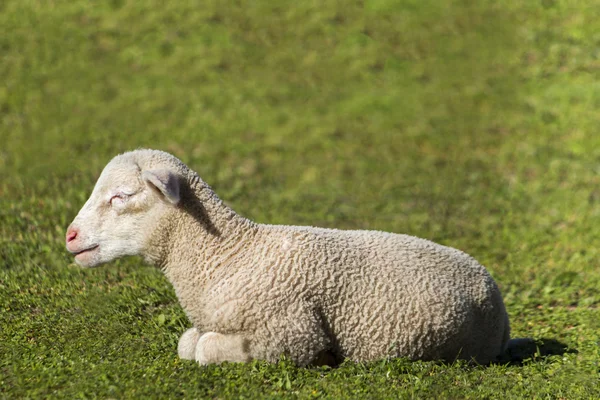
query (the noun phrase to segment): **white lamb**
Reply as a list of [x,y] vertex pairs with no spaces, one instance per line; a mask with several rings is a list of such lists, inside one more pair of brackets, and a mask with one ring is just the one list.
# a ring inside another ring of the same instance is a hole
[[147,262],[160,267],[173,285],[179,301],[194,326],[182,335],[178,347],[179,357],[205,364],[228,361],[243,362],[253,359],[276,361],[284,353],[300,366],[318,362],[329,355],[338,362],[345,358],[357,361],[367,361],[385,357],[407,357],[414,360],[473,360],[479,363],[489,363],[503,353],[509,339],[509,322],[499,289],[483,266],[463,252],[412,236],[374,231],[349,231],[308,227],[263,225],[240,216],[222,202],[205,182],[178,159],[168,153],[152,150],[136,150],[116,157],[105,167],[90,197],[66,232],[67,248],[80,266],[91,267],[128,255],[142,255]]

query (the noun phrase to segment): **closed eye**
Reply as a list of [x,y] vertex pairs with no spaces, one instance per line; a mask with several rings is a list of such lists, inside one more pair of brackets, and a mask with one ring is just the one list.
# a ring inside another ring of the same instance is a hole
[[115,205],[122,204],[132,195],[121,192],[119,192],[111,197],[109,201],[110,206],[111,205]]

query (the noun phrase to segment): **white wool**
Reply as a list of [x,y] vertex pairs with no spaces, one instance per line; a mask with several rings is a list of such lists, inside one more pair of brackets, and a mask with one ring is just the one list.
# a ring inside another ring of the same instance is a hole
[[194,327],[182,335],[178,350],[181,358],[192,358],[203,364],[256,359],[276,361],[283,353],[300,365],[306,365],[330,353],[338,362],[346,357],[359,362],[391,356],[425,360],[440,359],[450,361],[459,358],[485,363],[495,360],[504,350],[509,339],[509,322],[498,287],[483,266],[463,252],[412,236],[375,231],[349,231],[308,227],[258,224],[240,216],[223,203],[200,177],[171,154],[153,150],[138,150],[117,156],[104,169],[91,196],[69,228],[67,248],[76,255],[76,262],[83,266],[95,266],[126,255],[141,255],[150,263],[161,267],[174,287],[179,300]]

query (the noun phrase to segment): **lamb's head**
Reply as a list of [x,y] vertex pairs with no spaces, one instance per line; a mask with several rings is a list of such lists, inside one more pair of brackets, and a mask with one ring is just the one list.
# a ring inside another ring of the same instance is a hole
[[127,255],[143,255],[152,228],[167,214],[176,208],[180,198],[181,162],[169,154],[150,150],[138,150],[115,157],[103,170],[89,198],[67,230],[66,239],[66,249],[75,256],[76,263],[85,267],[93,267]]

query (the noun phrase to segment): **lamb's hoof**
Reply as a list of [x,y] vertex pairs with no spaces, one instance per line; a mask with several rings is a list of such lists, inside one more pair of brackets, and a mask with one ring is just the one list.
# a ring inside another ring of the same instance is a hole
[[179,341],[178,346],[178,354],[181,359],[191,360],[195,360],[196,348],[197,342],[201,335],[199,331],[195,328],[190,328],[182,335]]

